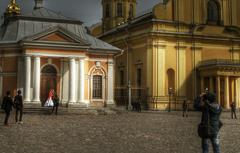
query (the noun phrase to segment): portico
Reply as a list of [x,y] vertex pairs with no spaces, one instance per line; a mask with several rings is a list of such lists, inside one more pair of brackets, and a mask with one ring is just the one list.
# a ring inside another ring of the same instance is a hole
[[16,14],[6,14],[4,24],[1,26],[0,33],[0,98],[2,98],[5,92],[10,90],[13,97],[20,88],[23,94],[23,99],[25,104],[43,105],[46,100],[51,89],[58,95],[61,104],[68,106],[76,105],[85,106],[105,106],[114,104],[113,95],[114,61],[114,57],[123,51],[90,35],[86,30],[81,21],[75,20],[54,12],[43,7],[42,1],[35,1],[36,5],[31,13],[23,15],[19,12]]
[[202,92],[207,88],[212,92],[216,93],[217,101],[221,104],[223,108],[229,109],[230,107],[230,103],[234,101],[235,102],[236,102],[237,107],[240,106],[240,99],[239,95],[240,83],[240,62],[238,61],[224,60],[209,60],[207,61],[203,61],[199,66],[200,74],[201,86],[201,90]]

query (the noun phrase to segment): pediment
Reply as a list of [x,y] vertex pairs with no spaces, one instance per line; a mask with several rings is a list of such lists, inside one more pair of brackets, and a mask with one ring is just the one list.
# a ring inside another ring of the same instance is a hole
[[47,30],[36,34],[31,36],[24,39],[25,41],[38,42],[43,42],[48,43],[46,42],[53,43],[75,43],[79,45],[85,46],[89,46],[90,44],[85,40],[70,32],[60,27],[56,26],[57,27],[52,27]]

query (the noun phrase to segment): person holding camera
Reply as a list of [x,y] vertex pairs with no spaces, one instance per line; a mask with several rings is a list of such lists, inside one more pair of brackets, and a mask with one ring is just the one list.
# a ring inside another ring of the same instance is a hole
[[222,122],[220,121],[220,117],[222,110],[221,106],[216,102],[216,98],[215,94],[207,91],[206,92],[200,95],[200,99],[198,98],[197,104],[195,104],[196,109],[201,110],[202,114],[201,122],[198,126],[198,134],[200,138],[201,136],[202,142],[202,149],[203,153],[208,153],[209,151],[208,139],[210,139],[211,143],[212,143],[213,151],[215,153],[220,153],[220,148],[219,131],[222,125]]

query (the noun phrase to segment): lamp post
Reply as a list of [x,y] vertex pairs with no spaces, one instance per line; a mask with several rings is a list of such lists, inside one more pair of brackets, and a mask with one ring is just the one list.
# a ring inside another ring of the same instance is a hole
[[171,110],[171,97],[173,93],[173,91],[172,87],[169,87],[169,92],[168,90],[169,98],[169,103],[168,112],[172,111]]

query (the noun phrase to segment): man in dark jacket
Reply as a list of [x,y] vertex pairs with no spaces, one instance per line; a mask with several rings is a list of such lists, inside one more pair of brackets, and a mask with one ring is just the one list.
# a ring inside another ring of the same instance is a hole
[[237,119],[236,112],[236,106],[235,102],[233,102],[230,104],[231,110],[231,117],[233,120],[234,116],[236,120]]
[[[21,92],[21,90],[18,90],[18,94],[15,96],[14,101],[14,105],[16,109],[15,119],[16,123],[18,123],[22,124],[23,122],[22,123],[23,108],[23,102]],[[18,121],[18,116],[19,112],[20,114],[19,120]]]
[[55,115],[57,115],[58,111],[59,102],[59,98],[57,94],[55,94],[53,99],[54,105],[52,109],[52,114],[54,111],[55,108]]
[[216,101],[216,97],[215,94],[208,92],[201,95],[201,100],[198,105],[194,105],[197,106],[198,106],[201,111],[202,111],[202,115],[201,124],[208,125],[208,134],[206,137],[202,137],[202,147],[203,153],[208,153],[209,151],[208,141],[206,140],[210,139],[212,143],[214,153],[220,153],[219,134],[218,134],[222,124],[220,120],[220,115],[222,110],[220,106]]
[[5,112],[5,116],[4,125],[8,126],[9,125],[8,122],[8,118],[9,120],[10,113],[12,110],[13,105],[13,101],[10,95],[10,91],[8,91],[7,90],[6,95],[3,99],[2,106],[1,107]]

